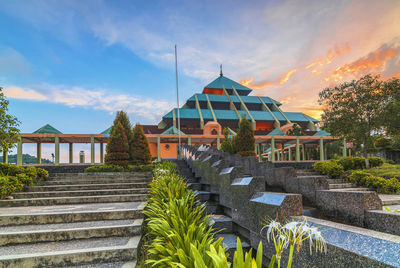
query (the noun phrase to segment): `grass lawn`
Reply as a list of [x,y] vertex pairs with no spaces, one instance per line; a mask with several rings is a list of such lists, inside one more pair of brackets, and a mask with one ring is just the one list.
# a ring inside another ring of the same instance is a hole
[[400,179],[400,164],[392,164],[384,163],[383,165],[379,167],[375,167],[370,169],[364,169],[363,171],[371,174],[375,176],[377,176],[387,178],[395,178]]

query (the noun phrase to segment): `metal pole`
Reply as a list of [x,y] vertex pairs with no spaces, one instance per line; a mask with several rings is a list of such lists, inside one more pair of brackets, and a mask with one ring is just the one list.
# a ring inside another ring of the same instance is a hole
[[177,56],[177,45],[175,45],[175,59],[176,77],[176,83],[177,101],[177,107],[178,125],[178,131],[179,129],[178,136],[178,160],[180,157],[180,149],[181,143],[180,126],[180,120],[179,99],[178,74]]

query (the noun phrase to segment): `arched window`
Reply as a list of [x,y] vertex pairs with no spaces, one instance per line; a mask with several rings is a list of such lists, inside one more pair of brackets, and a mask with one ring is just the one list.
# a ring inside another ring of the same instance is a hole
[[218,131],[214,128],[213,130],[212,128],[211,135],[218,135]]

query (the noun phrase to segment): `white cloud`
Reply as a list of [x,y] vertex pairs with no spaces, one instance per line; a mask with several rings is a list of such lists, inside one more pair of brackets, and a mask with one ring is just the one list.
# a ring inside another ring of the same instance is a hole
[[88,89],[81,87],[69,87],[62,85],[40,84],[40,85],[29,87],[6,86],[3,93],[9,98],[25,99],[29,100],[40,101],[63,104],[70,107],[80,107],[89,108],[106,111],[112,113],[119,110],[123,110],[130,114],[138,116],[154,123],[171,108],[167,101],[158,100],[141,96],[133,96],[126,94],[112,94],[113,90],[97,89]]

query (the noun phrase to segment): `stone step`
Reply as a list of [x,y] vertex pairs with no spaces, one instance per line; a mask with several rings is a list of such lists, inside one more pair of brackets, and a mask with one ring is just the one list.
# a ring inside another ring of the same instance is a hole
[[[239,236],[232,234],[219,234],[215,235],[216,240],[217,239],[221,237],[223,238],[222,243],[225,247],[225,251],[229,253],[230,258],[233,258],[234,252],[236,251],[237,245],[237,237]],[[250,246],[249,244],[240,237],[241,238],[242,248],[244,251],[245,252],[249,251],[251,247]]]
[[330,184],[338,184],[343,183],[342,179],[327,179],[327,182]]
[[308,176],[321,175],[317,172],[300,172],[296,171],[296,175],[299,176]]
[[66,266],[63,268],[135,268],[136,266],[136,260],[133,261],[123,262],[102,263],[92,264],[85,265],[71,266]]
[[147,196],[146,194],[127,194],[123,195],[111,195],[89,196],[60,197],[38,198],[24,199],[4,200],[0,200],[0,207],[7,207],[30,206],[47,206],[65,204],[72,204],[95,203],[120,202],[126,202],[145,201]]
[[0,267],[44,267],[65,266],[93,264],[132,261],[136,260],[138,244],[140,240],[140,236],[135,236],[131,237],[119,237],[82,239],[70,241],[49,242],[30,244],[24,244],[12,246],[0,247]]
[[323,178],[327,179],[330,177],[323,175],[308,175],[306,176],[297,176],[297,178]]
[[134,219],[143,218],[142,211],[145,205],[145,202],[125,202],[123,203],[105,203],[85,204],[69,205],[45,206],[23,207],[16,207],[0,208],[0,226],[30,225],[37,224],[43,224],[66,223],[90,221],[118,220],[123,219]]
[[15,244],[33,243],[42,242],[65,241],[79,239],[97,238],[119,236],[132,236],[139,235],[141,231],[142,219],[132,219],[129,220],[90,221],[86,222],[68,223],[49,224],[39,225],[22,225],[2,227],[0,233],[0,246]]
[[364,187],[352,187],[350,188],[346,188],[336,189],[333,190],[337,191],[345,191],[350,192],[365,191],[371,191],[371,189]]
[[90,184],[68,185],[61,185],[39,186],[35,186],[27,187],[27,191],[31,192],[48,191],[64,191],[85,190],[92,190],[111,189],[109,188],[116,189],[138,188],[144,188],[148,187],[148,183],[140,182],[142,183],[127,183],[111,184],[113,185],[107,184]]
[[131,173],[127,172],[122,173],[118,172],[117,173],[107,172],[97,172],[95,173],[56,173],[50,174],[49,178],[51,179],[55,178],[59,179],[68,178],[108,178],[106,177],[115,178],[122,178],[141,177],[151,177],[153,173],[149,172],[135,172]]
[[66,191],[62,191],[28,192],[22,192],[11,194],[16,199],[37,198],[50,197],[56,197],[79,196],[84,196],[103,195],[107,195],[130,194],[146,194],[148,190],[147,188],[132,188],[130,189],[112,189],[92,190],[88,190]]
[[199,190],[197,191],[201,190],[202,187],[201,183],[188,183],[188,187],[193,190]]
[[210,225],[212,225],[214,229],[218,231],[218,233],[231,233],[233,232],[232,227],[232,220],[230,217],[223,215],[214,214],[209,217],[211,218]]
[[84,185],[91,184],[110,184],[131,183],[149,183],[153,180],[146,178],[137,178],[133,179],[95,179],[89,180],[91,179],[73,180],[54,180],[44,181],[37,185],[44,185],[48,186],[53,185],[75,185],[86,184]]
[[353,188],[358,187],[354,184],[350,183],[341,183],[337,184],[329,184],[329,189],[338,189]]

